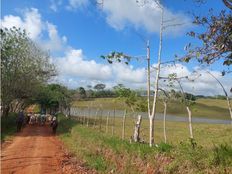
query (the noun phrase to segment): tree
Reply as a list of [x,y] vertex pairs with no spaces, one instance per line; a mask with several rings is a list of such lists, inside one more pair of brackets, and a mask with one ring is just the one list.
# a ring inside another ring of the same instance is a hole
[[47,82],[55,73],[55,69],[54,65],[50,63],[49,59],[49,55],[38,47],[34,42],[30,40],[25,30],[18,29],[14,27],[10,29],[5,28],[1,29],[1,92],[1,105],[3,108],[3,115],[8,115],[9,107],[10,103],[15,99],[21,100],[23,101],[31,99],[37,92],[38,87],[43,83]]
[[[183,58],[184,61],[189,62],[189,60],[196,57],[199,62],[203,64],[203,63],[212,64],[221,59],[224,65],[230,67],[232,64],[232,15],[231,11],[227,12],[223,10],[218,14],[220,15],[215,15],[211,14],[207,17],[203,17],[195,16],[193,23],[206,29],[204,33],[197,33],[192,31],[187,34],[192,37],[197,38],[202,41],[202,45],[197,47],[192,48],[190,42],[186,48],[187,54]],[[230,100],[226,91],[222,84],[214,75],[207,71],[207,73],[211,75],[221,86],[226,97],[231,118],[232,120],[232,112],[230,102]],[[225,5],[232,11],[232,0],[222,0]],[[223,69],[222,73],[223,77],[226,73],[232,72],[230,70],[224,71]],[[212,12],[212,10],[209,11]],[[231,90],[232,92],[232,87]]]
[[170,99],[170,93],[168,93],[164,90],[160,88],[158,89],[163,92],[163,97],[162,98],[164,107],[163,122],[163,129],[164,139],[164,143],[167,143],[167,139],[166,128],[166,121],[167,107],[168,99]]
[[231,104],[228,94],[223,85],[213,74],[208,71],[207,72],[210,76],[214,78],[221,87],[225,95],[226,101],[227,99],[227,104],[231,119],[231,126],[232,124],[232,111]]
[[222,0],[225,5],[230,9],[232,10],[232,0]]
[[82,98],[86,98],[86,92],[84,87],[80,87],[77,89],[77,93],[78,97],[84,99]]
[[94,87],[94,89],[98,90],[96,91],[104,90],[106,86],[105,84],[96,84]]
[[70,107],[70,104],[72,100],[71,96],[72,92],[65,87],[61,85],[57,84],[50,84],[48,85],[44,85],[39,88],[38,94],[35,98],[35,102],[40,104],[42,109],[49,109],[51,113],[52,111],[56,112],[59,109],[61,111]]
[[[183,85],[182,87],[181,80],[184,79],[189,80],[193,82],[194,82],[195,79],[199,77],[198,76],[194,77],[194,79],[190,76],[193,75],[194,75],[194,73],[188,76],[179,77],[178,78],[176,73],[171,73],[173,74],[169,74],[168,78],[169,82],[169,86],[171,87],[173,86],[173,82],[177,82],[178,85],[180,89],[181,96],[181,100],[184,104],[187,112],[188,114],[189,131],[190,135],[190,141],[194,149],[195,145],[195,143],[193,134],[192,121],[192,113],[190,107],[194,102],[196,99],[194,95],[184,92]],[[170,94],[177,93],[173,90],[171,90]],[[179,99],[179,95],[175,95],[173,96],[178,96]],[[175,67],[175,64],[174,65]]]
[[[232,0],[222,0],[222,1],[226,7],[230,9],[231,11],[232,9]],[[203,3],[207,0],[193,0],[197,3]]]
[[192,47],[190,42],[186,47],[187,53],[183,58],[183,60],[187,62],[191,59],[196,58],[200,63],[204,63],[211,64],[217,61],[218,60],[223,60],[223,65],[231,66],[232,62],[232,14],[230,13],[226,13],[225,11],[221,11],[219,15],[218,16],[212,15],[207,16],[209,17],[203,17],[195,16],[195,19],[193,23],[206,29],[205,32],[201,33],[197,33],[193,31],[187,33],[191,36],[198,39],[203,42],[201,46]]

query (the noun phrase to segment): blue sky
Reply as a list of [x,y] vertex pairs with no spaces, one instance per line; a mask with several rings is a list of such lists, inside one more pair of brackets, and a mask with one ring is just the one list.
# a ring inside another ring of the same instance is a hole
[[[147,63],[143,60],[131,62],[130,66],[119,64],[110,65],[99,57],[112,51],[122,51],[130,55],[145,55],[146,51],[144,39],[149,39],[151,44],[151,54],[152,64],[155,64],[158,50],[159,34],[159,28],[160,10],[153,4],[142,6],[135,3],[135,0],[104,0],[103,7],[95,5],[96,0],[21,0],[2,0],[1,23],[3,27],[10,27],[14,26],[23,28],[27,30],[31,39],[38,43],[44,49],[50,51],[53,62],[57,65],[59,76],[54,80],[71,88],[75,88],[79,86],[95,85],[97,83],[105,83],[109,89],[118,83],[122,83],[132,88],[145,88],[146,80],[145,67]],[[213,1],[209,0],[208,3],[201,5],[193,3],[192,0],[164,0],[165,14],[165,19],[175,19],[171,23],[184,23],[180,27],[169,27],[164,33],[162,60],[165,61],[173,59],[174,54],[184,55],[184,46],[191,41],[195,45],[199,44],[198,40],[193,40],[185,34],[188,30],[194,30],[202,31],[191,24],[192,18],[191,13],[206,15],[209,8],[213,8],[216,13],[223,9],[226,9],[221,1]],[[216,94],[222,94],[220,87],[211,87],[215,82],[205,72],[199,80],[194,84],[187,82],[183,82],[186,90],[192,93],[213,95]],[[179,76],[188,74],[199,65],[195,61],[188,64],[178,65],[175,67],[161,70],[164,75],[176,71]],[[231,76],[221,77],[219,72],[222,68],[219,64],[215,64],[207,68],[223,82],[228,90],[231,82]]]

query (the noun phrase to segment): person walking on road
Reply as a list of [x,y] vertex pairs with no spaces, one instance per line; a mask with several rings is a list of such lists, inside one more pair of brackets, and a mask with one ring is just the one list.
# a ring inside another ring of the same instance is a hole
[[24,122],[24,115],[23,110],[19,110],[21,111],[18,113],[17,121],[16,119],[17,128],[17,132],[20,132]]
[[56,130],[58,126],[58,122],[56,117],[53,117],[51,124],[52,130],[53,130],[53,134],[56,134]]

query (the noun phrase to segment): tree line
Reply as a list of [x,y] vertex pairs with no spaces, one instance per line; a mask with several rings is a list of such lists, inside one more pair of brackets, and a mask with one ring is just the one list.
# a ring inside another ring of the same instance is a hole
[[56,66],[50,61],[50,56],[47,52],[43,50],[34,42],[29,38],[26,31],[15,27],[9,29],[5,28],[1,28],[1,70],[1,115],[8,116],[8,112],[15,112],[21,109],[25,109],[28,105],[36,103],[40,104],[44,108],[53,108],[54,111],[62,107],[66,107],[70,104],[71,94],[69,90],[65,87],[61,85],[57,84],[50,84],[48,83],[53,77],[57,75]]

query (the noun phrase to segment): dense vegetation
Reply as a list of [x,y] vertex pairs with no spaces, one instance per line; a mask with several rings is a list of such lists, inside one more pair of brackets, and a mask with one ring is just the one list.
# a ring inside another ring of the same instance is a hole
[[3,110],[3,116],[7,116],[9,112],[17,112],[21,109],[24,109],[31,104],[37,103],[41,105],[41,107],[45,109],[48,108],[55,110],[68,107],[71,100],[71,91],[65,87],[61,85],[57,84],[49,84],[47,83],[56,73],[55,65],[50,62],[50,58],[47,52],[43,50],[35,43],[29,38],[25,30],[18,29],[14,27],[10,29],[4,28],[1,29],[1,113]]
[[14,27],[10,29],[5,28],[1,28],[1,91],[1,110],[3,110],[3,115],[7,116],[10,110],[10,104],[16,100],[20,105],[21,108],[25,108],[31,101],[31,100],[36,94],[41,85],[42,85],[55,74],[55,69],[54,65],[49,62],[49,55],[45,52],[31,40],[29,38],[25,30],[18,29]]

